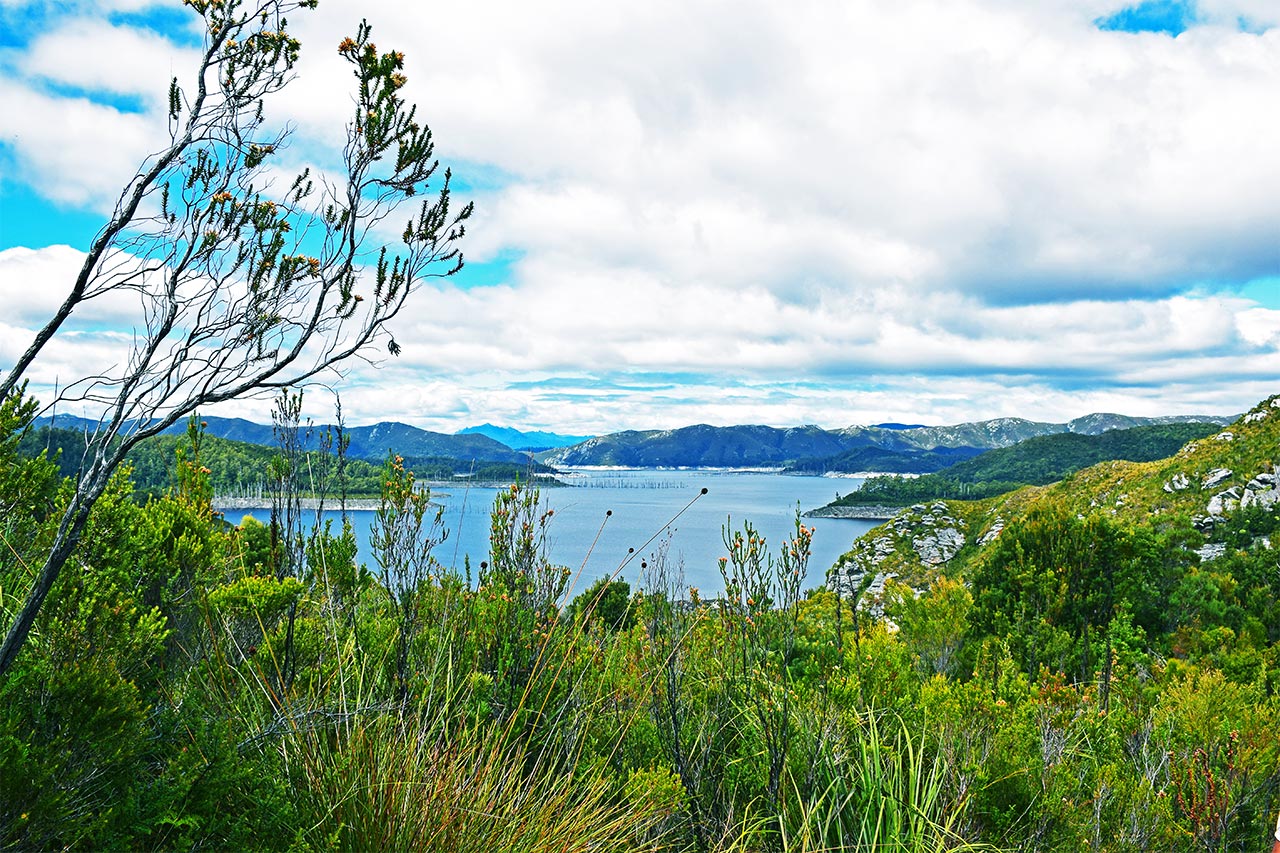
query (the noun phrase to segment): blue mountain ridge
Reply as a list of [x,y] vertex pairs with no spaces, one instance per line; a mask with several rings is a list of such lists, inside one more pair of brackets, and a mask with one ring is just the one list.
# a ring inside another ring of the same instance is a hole
[[544,431],[523,431],[509,427],[501,427],[488,423],[470,427],[458,431],[455,435],[466,435],[477,434],[489,437],[515,450],[541,451],[573,446],[594,436],[568,435]]
[[[1180,416],[1141,418],[1110,414],[1092,414],[1059,425],[1009,418],[937,427],[917,427],[897,424],[827,430],[813,425],[785,428],[751,425],[718,427],[702,424],[671,430],[626,431],[584,439],[552,433],[526,432],[487,424],[450,435],[393,422],[346,428],[352,457],[378,461],[391,452],[410,458],[439,458],[526,464],[537,447],[537,461],[554,466],[789,468],[796,471],[847,471],[853,468],[925,473],[988,449],[1007,446],[1031,437],[1066,432],[1090,434],[1145,424],[1195,421],[1227,423],[1234,419],[1215,416]],[[203,417],[208,435],[267,446],[276,444],[272,427],[237,418]],[[59,414],[57,427],[92,431],[97,423],[84,418]],[[880,451],[874,459],[838,461],[836,457],[861,449]],[[314,425],[305,444],[317,447],[325,425]],[[522,446],[516,449],[485,432],[506,436]],[[187,427],[183,422],[166,429],[166,434],[182,433]],[[35,426],[49,425],[51,418],[40,418]],[[806,461],[824,463],[818,467],[796,464]],[[557,442],[548,448],[541,443],[549,438]]]
[[[383,460],[390,451],[406,457],[426,458],[431,457],[522,464],[528,463],[528,455],[482,434],[452,435],[425,430],[401,423],[383,422],[371,426],[345,427],[345,434],[351,439],[348,453],[351,457],[376,461]],[[207,434],[215,437],[267,446],[276,445],[272,426],[242,419],[208,416],[201,418]],[[91,431],[95,430],[98,424],[91,419],[59,414],[56,418],[45,417],[37,419],[33,426],[38,428],[52,424],[58,428]],[[303,445],[309,449],[316,448],[327,425],[313,425]],[[164,434],[183,434],[187,429],[183,420],[165,430]]]

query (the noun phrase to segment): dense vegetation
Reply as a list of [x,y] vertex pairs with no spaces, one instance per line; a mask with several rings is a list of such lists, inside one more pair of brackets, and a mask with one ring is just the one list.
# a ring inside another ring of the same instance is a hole
[[[126,470],[94,509],[90,530],[48,600],[14,670],[0,684],[0,846],[27,849],[832,850],[1260,850],[1280,802],[1280,572],[1272,542],[1280,532],[1276,504],[1235,507],[1204,519],[1205,500],[1275,467],[1280,408],[1267,401],[1231,434],[1159,463],[1097,465],[1061,485],[937,509],[915,527],[884,525],[865,541],[888,543],[874,570],[899,575],[878,593],[846,568],[805,592],[809,533],[801,524],[772,550],[750,526],[726,532],[720,594],[683,588],[664,547],[642,557],[643,592],[606,579],[591,583],[547,562],[541,544],[554,520],[527,487],[506,489],[494,502],[490,553],[454,572],[431,557],[445,533],[413,473],[394,457],[380,469],[380,514],[369,565],[357,564],[351,529],[311,529],[290,508],[302,481],[285,470],[274,525],[229,526],[212,511],[210,442],[194,427],[170,460],[173,487],[141,502]],[[54,461],[17,451],[26,412],[11,399],[0,411],[0,607],[16,606],[69,490]],[[944,563],[921,559],[919,542],[944,518],[969,533]],[[1216,560],[1197,556],[1206,545],[1222,546]]]
[[800,460],[787,467],[787,473],[822,474],[830,472],[854,473],[869,472],[898,473],[926,473],[938,471],[983,453],[983,449],[968,447],[938,447],[928,451],[915,450],[907,451],[873,447],[863,447],[834,456]]
[[[206,436],[202,440],[202,465],[209,469],[207,476],[215,495],[222,497],[239,497],[261,500],[270,494],[271,464],[278,455],[277,449],[257,444]],[[474,482],[507,483],[537,475],[551,475],[554,470],[531,460],[524,464],[479,461],[438,457],[410,457],[404,461],[422,481],[450,481],[464,477]],[[127,456],[132,469],[131,479],[137,498],[158,497],[174,486],[173,462],[176,451],[188,440],[183,436],[161,435],[144,440]],[[79,473],[85,437],[77,430],[45,427],[26,431],[17,444],[19,452],[32,457],[44,450],[57,463],[61,476],[74,477]],[[348,497],[358,499],[377,499],[383,484],[382,465],[365,459],[345,459],[341,483],[329,482],[330,490],[344,489]],[[303,450],[304,456],[319,480],[328,454],[318,450]],[[315,488],[303,488],[309,497]]]
[[931,500],[978,500],[1006,493],[1024,485],[1042,485],[1058,481],[1079,470],[1106,460],[1150,461],[1170,456],[1188,442],[1218,431],[1220,426],[1209,423],[1172,423],[1112,430],[1096,435],[1065,433],[1033,437],[1008,447],[995,449],[939,469],[935,473],[913,478],[882,476],[868,478],[858,489],[834,502],[831,506],[903,506]]
[[[826,430],[811,425],[792,428],[745,425],[718,427],[702,424],[671,430],[627,431],[598,436],[575,446],[537,454],[542,461],[563,466],[612,465],[639,467],[779,467],[805,473],[856,473],[868,471],[915,473],[931,472],[986,450],[1005,447],[1033,437],[1063,433],[1095,435],[1106,431],[1153,424],[1185,422],[1187,417],[1139,418],[1097,412],[1065,423],[1032,422],[1014,417],[942,426],[918,426],[887,424]],[[1223,424],[1232,420],[1203,415],[1204,422]]]

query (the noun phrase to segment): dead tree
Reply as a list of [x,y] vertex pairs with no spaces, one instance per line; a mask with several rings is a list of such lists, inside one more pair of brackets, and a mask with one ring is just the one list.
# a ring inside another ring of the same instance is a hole
[[[98,233],[65,300],[0,381],[0,400],[23,395],[27,371],[69,318],[108,294],[137,301],[132,347],[119,363],[64,389],[59,398],[103,413],[86,445],[85,464],[46,558],[0,649],[0,675],[11,669],[44,600],[76,547],[95,502],[130,449],[201,407],[260,391],[290,387],[335,370],[350,359],[370,359],[380,345],[394,355],[401,349],[386,327],[425,277],[455,274],[463,265],[459,245],[472,205],[451,209],[448,169],[437,183],[432,134],[402,97],[404,54],[377,51],[365,22],[337,48],[354,72],[353,115],[347,127],[341,169],[314,176],[307,171],[276,185],[274,162],[290,134],[267,123],[264,106],[291,81],[300,46],[287,30],[286,14],[314,7],[316,0],[185,0],[203,22],[204,40],[199,68],[185,86],[175,77],[168,88],[169,138],[127,184],[110,219]],[[391,225],[390,216],[413,196],[422,196],[390,251],[373,234]]]

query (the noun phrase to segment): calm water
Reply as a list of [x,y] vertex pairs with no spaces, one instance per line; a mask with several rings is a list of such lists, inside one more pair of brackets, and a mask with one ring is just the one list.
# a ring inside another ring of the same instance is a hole
[[[669,557],[683,562],[686,583],[712,593],[723,587],[716,561],[725,554],[721,531],[730,519],[736,528],[748,520],[766,537],[773,553],[791,529],[797,502],[802,510],[818,507],[856,488],[860,480],[747,473],[643,470],[577,472],[565,478],[572,487],[543,489],[542,500],[555,511],[548,531],[549,558],[582,573],[581,587],[622,567],[620,576],[635,585],[640,582],[640,561],[652,553],[664,535],[670,534]],[[433,489],[432,498],[444,505],[448,539],[434,553],[441,562],[461,569],[465,555],[469,555],[474,572],[488,555],[489,515],[496,489],[460,486]],[[840,519],[805,519],[816,530],[806,588],[823,582],[826,571],[857,537],[876,523]],[[352,511],[353,521],[360,542],[361,558],[373,566],[367,545],[373,511]],[[267,510],[227,511],[228,519],[235,522],[246,512],[266,522],[270,516]],[[326,512],[326,517],[337,518],[337,512]],[[628,548],[636,549],[629,561]]]

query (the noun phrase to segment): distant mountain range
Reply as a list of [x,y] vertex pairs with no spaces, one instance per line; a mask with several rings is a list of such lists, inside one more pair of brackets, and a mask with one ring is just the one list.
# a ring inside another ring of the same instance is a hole
[[[354,458],[381,461],[390,452],[413,458],[440,458],[523,464],[529,462],[528,454],[513,449],[487,436],[480,434],[451,435],[424,430],[401,423],[384,422],[370,426],[345,428],[345,432],[351,439],[349,455]],[[276,444],[272,426],[240,419],[210,416],[202,418],[207,434],[220,438],[267,446]],[[54,425],[62,429],[92,430],[97,426],[94,421],[73,416],[58,415]],[[325,425],[318,425],[312,428],[309,448],[317,447]],[[166,434],[180,434],[185,432],[186,426],[184,421],[166,430]],[[52,418],[37,419],[35,427],[48,426]]]
[[1220,424],[1179,422],[1113,429],[1097,434],[1063,432],[1033,437],[1008,447],[996,448],[939,470],[910,479],[893,476],[871,477],[852,492],[814,513],[821,516],[850,517],[849,510],[873,508],[871,517],[879,518],[884,507],[899,507],[941,499],[980,499],[999,495],[1025,485],[1043,485],[1058,481],[1082,469],[1104,461],[1119,460],[1145,462],[1168,458],[1190,442],[1218,433],[1222,428]]
[[[1007,447],[1032,437],[1062,433],[1100,434],[1109,430],[1147,425],[1190,422],[1231,423],[1233,417],[1185,416],[1138,418],[1112,414],[1092,414],[1064,423],[1035,422],[1013,417],[947,426],[929,427],[892,423],[827,430],[811,425],[789,428],[750,425],[726,427],[696,425],[673,430],[627,431],[585,439],[548,432],[526,432],[487,424],[450,435],[392,422],[347,428],[351,457],[379,461],[392,451],[408,458],[470,460],[481,462],[527,463],[534,448],[552,447],[533,454],[538,461],[554,466],[784,468],[800,473],[888,471],[903,473],[929,473],[995,448]],[[276,444],[271,426],[239,418],[204,417],[208,435],[267,446]],[[58,427],[78,430],[95,428],[94,421],[62,414],[55,419]],[[317,446],[324,425],[313,427],[310,446]],[[168,429],[170,434],[186,431],[183,423]],[[48,425],[51,418],[41,418],[36,426]]]
[[596,437],[571,447],[537,454],[538,460],[553,466],[697,467],[784,467],[803,473],[857,473],[871,470],[919,473],[933,471],[991,449],[1007,447],[1032,437],[1062,433],[1099,434],[1114,429],[1160,424],[1200,422],[1227,424],[1235,417],[1211,416],[1171,416],[1144,418],[1104,413],[1087,415],[1065,423],[1036,422],[1018,418],[1002,418],[947,426],[915,427],[897,424],[849,427],[828,431],[813,425],[786,429],[763,426],[716,427],[701,424],[674,430],[627,431]]
[[514,450],[540,451],[572,446],[587,440],[593,436],[574,436],[542,431],[533,431],[527,432],[508,427],[500,427],[486,423],[479,426],[469,427],[458,431],[457,435],[481,434],[493,439]]
[[714,427],[706,425],[696,425],[673,430],[649,431],[626,431],[593,438],[569,448],[537,454],[539,460],[551,465],[580,466],[667,467],[776,467],[789,460],[835,454],[848,446],[838,434],[811,425],[786,429],[763,426]]

